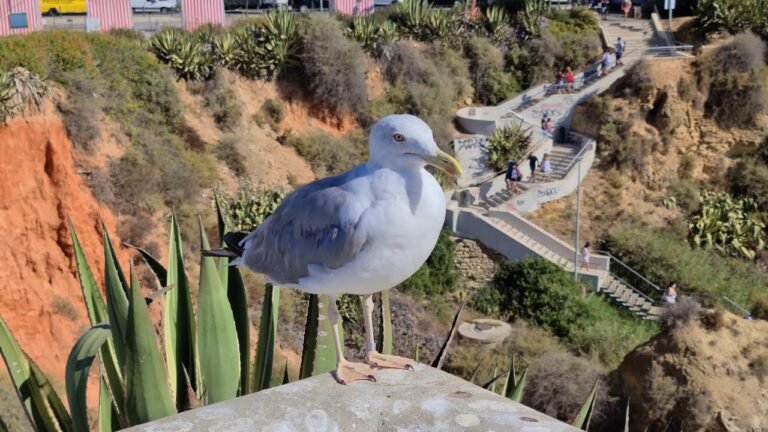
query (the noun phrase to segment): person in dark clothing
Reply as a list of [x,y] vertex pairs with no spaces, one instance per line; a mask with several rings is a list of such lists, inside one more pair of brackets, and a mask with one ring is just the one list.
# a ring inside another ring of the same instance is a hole
[[522,176],[518,168],[518,165],[516,161],[513,160],[508,163],[505,179],[507,186],[508,190],[510,190],[515,194],[518,192],[517,183],[522,180]]
[[538,164],[539,161],[537,157],[533,153],[531,154],[530,154],[528,159],[530,168],[531,176],[530,182],[533,183],[535,182],[535,178],[536,168]]

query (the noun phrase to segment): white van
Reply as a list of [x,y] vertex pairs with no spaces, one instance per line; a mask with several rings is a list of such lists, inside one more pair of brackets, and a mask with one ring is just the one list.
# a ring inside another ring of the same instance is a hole
[[165,13],[172,12],[177,10],[177,0],[131,0],[130,4],[134,13],[147,13],[154,12]]

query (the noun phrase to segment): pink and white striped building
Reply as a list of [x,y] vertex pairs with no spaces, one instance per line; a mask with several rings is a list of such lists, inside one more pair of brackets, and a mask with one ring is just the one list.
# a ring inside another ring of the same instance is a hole
[[[42,16],[40,10],[39,0],[0,0],[0,36],[6,36],[14,34],[20,34],[42,29]],[[22,26],[24,19],[24,13],[26,17],[26,26]]]
[[225,17],[223,0],[182,0],[181,3],[183,28],[186,30],[192,30],[203,25],[209,24],[225,26]]
[[354,16],[371,14],[374,10],[374,5],[373,0],[330,0],[329,5],[330,11],[337,14]]
[[106,32],[115,29],[132,29],[132,10],[130,4],[130,0],[88,0],[87,5],[87,15],[89,19],[98,20],[98,31]]

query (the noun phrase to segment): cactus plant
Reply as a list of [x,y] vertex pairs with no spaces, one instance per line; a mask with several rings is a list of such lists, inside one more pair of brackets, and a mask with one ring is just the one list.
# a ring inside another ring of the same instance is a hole
[[748,259],[754,259],[756,252],[765,248],[766,224],[758,217],[756,204],[753,198],[734,198],[726,193],[704,192],[701,196],[701,204],[699,210],[691,216],[688,226],[690,242],[697,247],[712,248],[725,255],[744,257]]

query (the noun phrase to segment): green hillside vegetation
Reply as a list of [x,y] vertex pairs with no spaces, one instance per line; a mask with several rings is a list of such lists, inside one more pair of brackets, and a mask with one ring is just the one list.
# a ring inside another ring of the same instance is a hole
[[555,264],[543,259],[533,259],[519,262],[506,262],[502,264],[492,283],[478,291],[473,301],[474,308],[481,312],[511,320],[524,320],[547,330],[576,352],[592,356],[609,367],[615,367],[629,351],[649,339],[658,332],[658,326],[649,322],[642,321],[623,313],[596,294],[585,294],[581,282],[574,281],[573,276]]

